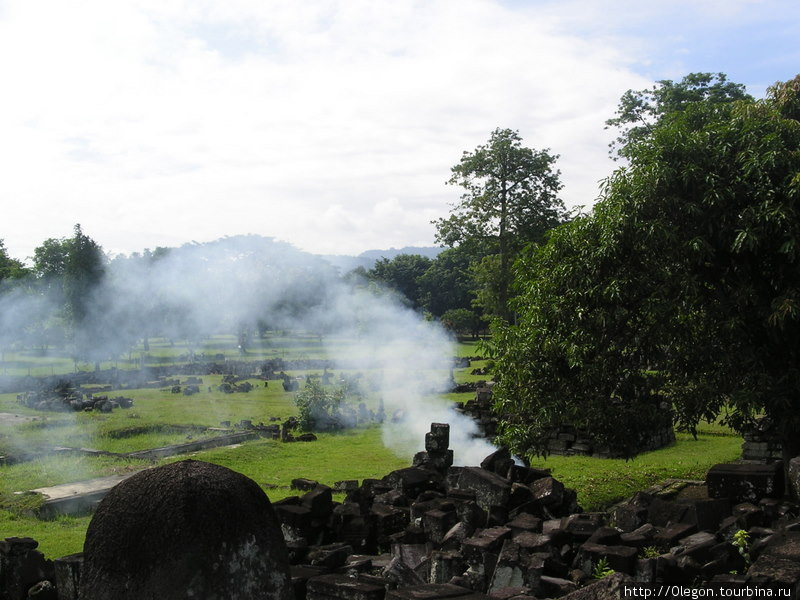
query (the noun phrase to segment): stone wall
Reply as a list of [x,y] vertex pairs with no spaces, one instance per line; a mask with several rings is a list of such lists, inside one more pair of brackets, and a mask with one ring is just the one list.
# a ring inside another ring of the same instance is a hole
[[778,461],[782,459],[782,446],[780,442],[772,432],[770,421],[766,418],[762,418],[756,422],[755,426],[749,431],[745,432],[743,436],[745,441],[742,445],[742,459],[747,460],[766,462]]
[[[547,445],[548,453],[558,455],[582,455],[606,458],[622,457],[623,453],[616,449],[596,443],[590,431],[581,430],[569,425],[564,425],[551,432]],[[478,425],[481,435],[492,441],[497,432],[498,419],[493,410],[491,382],[479,382],[474,399],[464,403],[457,403],[456,410],[471,417]],[[675,438],[671,420],[665,418],[663,427],[650,431],[639,431],[640,441],[637,452],[643,452],[658,449],[673,443]],[[670,410],[665,406],[664,411]]]

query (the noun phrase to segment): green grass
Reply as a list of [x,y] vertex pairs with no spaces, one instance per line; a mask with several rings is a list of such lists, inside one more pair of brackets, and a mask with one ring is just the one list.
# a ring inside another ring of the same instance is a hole
[[539,458],[532,460],[532,466],[551,468],[553,476],[567,486],[577,490],[579,503],[585,510],[601,510],[655,484],[670,478],[693,479],[703,480],[709,468],[715,464],[735,461],[741,457],[741,438],[734,435],[715,435],[701,434],[696,441],[690,434],[677,433],[676,443],[666,448],[641,454],[631,460],[617,459],[607,459],[579,456],[551,456],[545,459]]

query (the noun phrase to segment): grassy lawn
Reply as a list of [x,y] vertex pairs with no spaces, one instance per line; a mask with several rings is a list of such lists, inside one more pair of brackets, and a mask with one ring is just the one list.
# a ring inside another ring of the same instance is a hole
[[[235,424],[243,419],[268,423],[271,417],[285,418],[297,414],[292,394],[284,392],[280,382],[252,380],[255,389],[248,393],[225,394],[216,390],[220,376],[202,376],[201,392],[190,397],[158,389],[143,389],[108,393],[134,398],[134,407],[109,413],[43,413],[21,406],[13,394],[0,395],[0,412],[35,415],[43,420],[25,424],[0,425],[0,455],[59,446],[90,448],[120,453],[178,443],[211,435],[202,431],[168,426],[217,426],[224,420]],[[266,439],[252,440],[236,447],[220,448],[166,459],[172,461],[192,458],[218,463],[249,476],[262,486],[273,501],[295,493],[288,488],[292,478],[304,477],[330,484],[343,479],[379,478],[396,469],[410,466],[411,456],[397,456],[382,445],[381,430],[376,425],[335,434],[319,434],[317,442],[288,444]],[[630,461],[581,457],[555,457],[534,460],[535,465],[550,468],[557,479],[579,491],[579,501],[586,509],[597,510],[669,477],[702,479],[711,465],[739,458],[741,439],[716,424],[702,427],[697,441],[682,433],[674,446],[642,455]],[[40,499],[13,492],[137,470],[155,464],[110,456],[51,455],[18,464],[0,464],[0,538],[25,535],[40,541],[40,549],[51,559],[81,550],[89,517],[64,517],[42,521],[30,513]],[[325,348],[315,336],[288,337],[269,336],[245,358],[284,356],[324,357],[327,348],[335,347],[344,354],[354,349],[347,340],[325,340]],[[234,338],[208,340],[194,350],[239,358]],[[171,347],[167,340],[151,340],[150,357],[179,359],[186,347]],[[487,378],[469,373],[486,362],[476,360],[470,367],[453,370],[458,383]],[[473,341],[458,345],[459,356],[473,356],[481,354]],[[443,394],[431,401],[448,402],[469,400],[473,394]],[[51,358],[26,357],[35,365]],[[375,407],[374,397],[367,404]]]

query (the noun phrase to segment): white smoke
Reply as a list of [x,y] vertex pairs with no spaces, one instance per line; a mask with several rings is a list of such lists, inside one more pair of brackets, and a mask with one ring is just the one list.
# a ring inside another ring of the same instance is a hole
[[[432,422],[450,423],[450,444],[457,464],[477,464],[495,448],[477,437],[475,422],[453,410],[436,395],[448,389],[454,354],[454,344],[438,323],[427,321],[389,294],[365,283],[343,278],[328,262],[271,239],[257,236],[239,236],[205,244],[189,244],[156,256],[118,257],[109,264],[104,282],[91,295],[86,318],[74,335],[77,353],[86,361],[106,361],[127,355],[147,337],[165,337],[200,347],[203,339],[218,333],[253,332],[260,328],[298,330],[317,334],[324,344],[341,337],[357,340],[344,355],[340,346],[328,345],[328,356],[338,361],[337,368],[368,373],[385,405],[386,419],[383,435],[384,443],[399,455],[410,457],[424,447],[424,438]],[[0,349],[19,343],[33,345],[35,335],[41,344],[48,342],[40,330],[59,313],[55,306],[48,306],[42,294],[20,291],[0,294]]]

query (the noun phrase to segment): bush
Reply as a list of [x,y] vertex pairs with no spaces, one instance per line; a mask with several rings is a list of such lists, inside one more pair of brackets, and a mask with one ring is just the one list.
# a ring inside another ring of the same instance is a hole
[[331,391],[325,389],[317,379],[310,379],[304,388],[295,395],[294,400],[299,410],[299,424],[301,429],[305,431],[338,429],[344,426],[342,415],[342,406],[344,402],[344,392],[341,388]]

